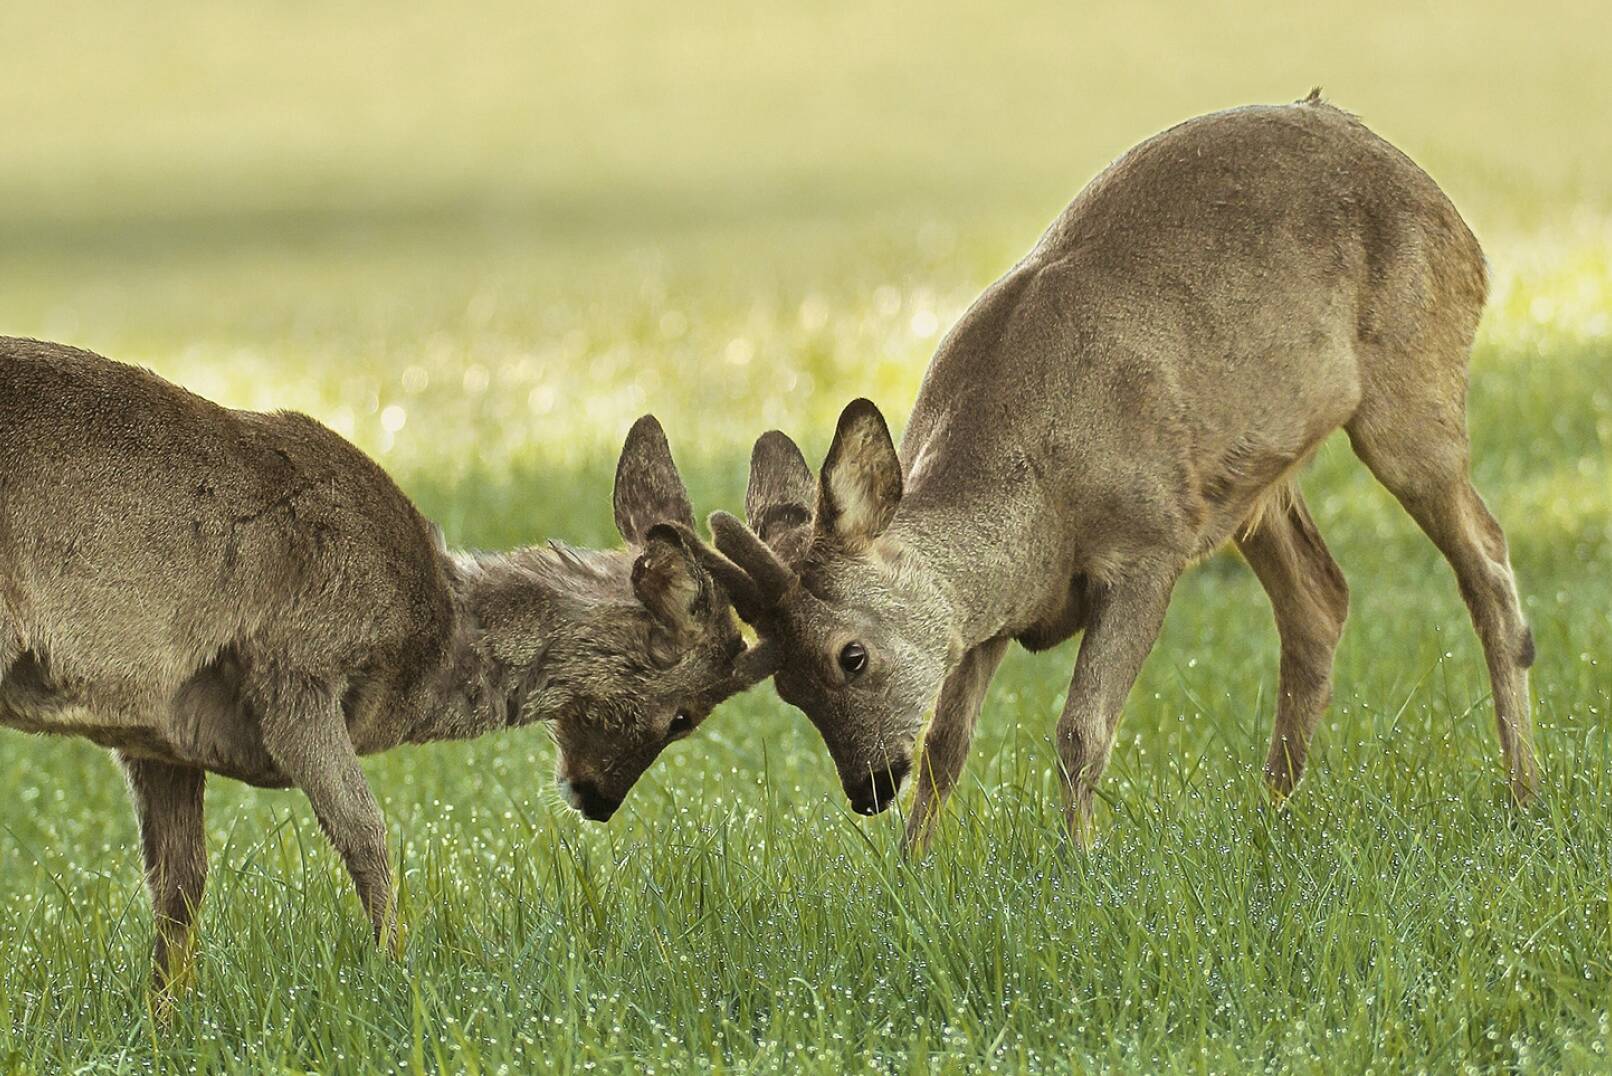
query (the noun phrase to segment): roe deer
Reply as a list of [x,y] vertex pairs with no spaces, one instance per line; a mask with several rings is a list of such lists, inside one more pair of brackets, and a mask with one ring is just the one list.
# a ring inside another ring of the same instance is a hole
[[386,474],[359,450],[305,415],[226,410],[138,369],[64,346],[0,337],[0,723],[31,732],[79,735],[116,751],[135,801],[156,925],[155,976],[159,987],[181,968],[206,872],[202,792],[208,771],[264,787],[300,787],[349,871],[378,940],[397,942],[384,823],[357,759],[401,744],[459,738],[547,720],[559,745],[558,779],[571,805],[593,820],[607,819],[663,746],[690,733],[719,701],[769,673],[766,650],[746,651],[726,598],[673,524],[692,525],[691,507],[658,422],[646,415],[629,432],[616,473],[613,511],[629,551],[581,551],[556,545],[488,555],[453,553]]
[[880,812],[900,789],[927,709],[940,692],[924,744],[906,842],[919,849],[961,768],[985,690],[1011,639],[1037,651],[1085,631],[1056,735],[1071,831],[1089,842],[1093,788],[1109,756],[1123,704],[1160,627],[1175,580],[1189,563],[1234,540],[1272,600],[1281,648],[1275,728],[1263,773],[1279,796],[1292,791],[1329,695],[1334,651],[1345,621],[1349,593],[1293,478],[1326,435],[1342,426],[1356,451],[1452,565],[1485,653],[1512,796],[1526,802],[1536,786],[1526,670],[1534,659],[1502,532],[1469,481],[1465,367],[1487,288],[1481,249],[1449,200],[1421,169],[1355,118],[1312,95],[1294,105],[1244,107],[1189,120],[1127,151],[1083,190],[1024,259],[979,297],[941,344],[927,372],[898,452],[875,405],[861,399],[845,408],[817,482],[790,439],[774,431],[756,443],[744,524],[720,512],[710,522],[719,553],[703,552],[742,615],[782,649],[776,688],[820,729],[856,810]]

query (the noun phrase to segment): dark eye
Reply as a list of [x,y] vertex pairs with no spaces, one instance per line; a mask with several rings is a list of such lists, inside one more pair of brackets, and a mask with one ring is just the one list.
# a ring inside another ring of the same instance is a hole
[[684,735],[692,731],[694,724],[692,717],[684,711],[678,711],[668,726],[668,735],[674,737]]
[[864,646],[858,642],[853,641],[845,645],[839,655],[839,664],[842,670],[850,677],[858,676],[865,670],[868,660],[868,656]]

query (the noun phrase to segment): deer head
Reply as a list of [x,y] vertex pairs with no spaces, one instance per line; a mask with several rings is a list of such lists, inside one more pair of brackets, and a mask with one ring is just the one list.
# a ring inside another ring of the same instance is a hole
[[952,658],[951,608],[946,588],[890,531],[904,492],[902,469],[885,420],[872,402],[857,399],[844,410],[819,478],[815,479],[796,444],[776,430],[758,439],[752,458],[746,509],[749,526],[727,513],[714,513],[709,522],[717,550],[702,549],[702,560],[732,596],[735,609],[777,653],[776,687],[781,698],[804,711],[823,737],[854,809],[871,815],[890,805],[911,765],[914,743]]
[[724,589],[699,561],[690,502],[659,423],[646,415],[631,428],[620,457],[614,487],[614,520],[627,549],[610,551],[575,550],[558,544],[521,551],[488,568],[478,587],[478,611],[488,646],[506,671],[512,710],[546,717],[558,745],[557,782],[568,803],[591,819],[606,820],[620,805],[630,788],[667,745],[690,735],[721,701],[765,678],[773,670],[772,646],[746,648]]

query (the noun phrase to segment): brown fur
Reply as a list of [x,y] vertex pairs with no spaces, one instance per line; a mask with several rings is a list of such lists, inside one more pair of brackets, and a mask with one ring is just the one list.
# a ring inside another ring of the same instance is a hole
[[[819,727],[857,808],[882,810],[907,770],[929,701],[941,694],[925,745],[909,841],[920,843],[962,764],[977,709],[1007,639],[1038,649],[1085,631],[1057,735],[1074,832],[1089,837],[1092,791],[1110,752],[1124,700],[1158,632],[1177,576],[1194,560],[1235,539],[1272,599],[1282,646],[1277,724],[1264,772],[1283,795],[1299,780],[1311,734],[1328,700],[1333,653],[1347,613],[1348,592],[1291,476],[1330,431],[1346,428],[1356,451],[1450,559],[1488,657],[1503,751],[1514,796],[1525,801],[1536,786],[1525,668],[1531,652],[1501,531],[1468,481],[1466,361],[1486,293],[1484,257],[1454,207],[1425,173],[1354,118],[1312,96],[1294,105],[1248,107],[1192,119],[1131,149],[1084,189],[1025,259],[984,293],[944,340],[928,371],[897,454],[877,409],[864,400],[847,407],[822,470],[814,523],[758,538],[730,516],[713,517],[713,571],[748,593],[741,608],[784,653],[776,686]],[[773,434],[762,464],[788,474],[751,474],[756,490],[799,490],[808,477]],[[865,672],[849,676],[838,659],[852,640],[867,653]],[[775,496],[759,495],[746,511],[786,517]]]
[[616,478],[615,517],[629,549],[602,552],[543,547],[486,555],[452,553],[386,474],[354,447],[304,415],[226,410],[135,368],[59,345],[0,338],[0,722],[29,732],[79,735],[118,751],[136,802],[158,927],[157,968],[160,979],[184,947],[205,874],[201,802],[205,772],[266,787],[300,786],[349,869],[378,937],[391,931],[392,890],[382,817],[358,764],[359,756],[410,743],[461,738],[544,720],[559,742],[559,781],[571,803],[593,818],[606,818],[665,744],[688,734],[720,700],[768,673],[766,652],[746,654],[725,595],[700,565],[686,536],[692,513],[659,425],[647,415],[629,433]]

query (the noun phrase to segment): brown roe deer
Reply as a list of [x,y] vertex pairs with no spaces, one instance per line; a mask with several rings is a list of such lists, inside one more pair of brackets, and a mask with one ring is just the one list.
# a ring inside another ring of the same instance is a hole
[[605,820],[665,745],[689,735],[720,701],[771,673],[765,650],[746,651],[728,602],[682,536],[693,523],[690,503],[659,424],[647,415],[630,429],[616,473],[613,509],[627,550],[579,550],[553,544],[494,554],[453,553],[382,469],[341,437],[304,415],[227,410],[139,369],[60,345],[0,337],[0,726],[87,739],[116,752],[135,801],[156,925],[155,974],[159,986],[183,970],[206,875],[203,797],[208,772],[264,787],[299,787],[346,866],[378,939],[398,940],[384,822],[358,758],[403,744],[469,738],[543,721],[558,741],[557,780],[566,799],[587,818]]
[[1055,738],[1066,781],[1068,823],[1088,840],[1093,789],[1108,759],[1125,699],[1159,631],[1174,584],[1187,565],[1234,541],[1270,596],[1281,643],[1278,704],[1264,775],[1280,795],[1296,784],[1332,685],[1333,656],[1347,615],[1348,591],[1293,478],[1321,440],[1342,426],[1357,454],[1402,504],[1451,564],[1486,655],[1511,795],[1525,802],[1536,788],[1526,672],[1534,657],[1501,530],[1470,482],[1465,410],[1468,356],[1487,290],[1483,253],[1451,202],[1417,165],[1354,118],[1312,94],[1294,105],[1245,107],[1192,119],[1132,148],[1085,188],[1024,259],[983,294],[943,341],[926,374],[898,453],[876,407],[860,400],[846,408],[817,481],[788,437],[772,432],[756,444],[745,524],[720,513],[711,520],[721,557],[707,552],[742,614],[782,651],[776,688],[820,729],[855,808],[870,814],[888,806],[910,766],[916,738],[939,691],[921,758],[907,841],[919,846],[962,766],[982,698],[1010,640],[1036,651],[1085,632]]

